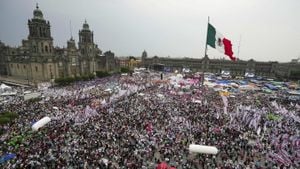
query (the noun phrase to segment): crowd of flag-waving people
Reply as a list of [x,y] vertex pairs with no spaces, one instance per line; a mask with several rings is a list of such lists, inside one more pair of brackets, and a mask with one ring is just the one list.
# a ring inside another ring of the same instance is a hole
[[[300,108],[298,104],[289,104],[269,100],[269,95],[251,91],[236,94],[226,99],[227,111],[224,111],[224,101],[220,95],[211,88],[194,86],[187,90],[183,90],[179,87],[175,87],[166,80],[159,80],[161,75],[152,72],[128,76],[120,76],[116,75],[87,82],[78,82],[72,85],[64,87],[52,87],[42,91],[43,95],[41,100],[28,102],[16,97],[10,102],[2,106],[1,111],[17,112],[19,117],[9,124],[0,126],[5,131],[0,140],[0,156],[9,153],[15,153],[15,157],[6,161],[0,161],[1,168],[67,168],[116,169],[120,168],[143,169],[157,168],[164,169],[159,164],[163,163],[170,168],[182,169],[221,168],[229,169],[262,168],[300,168],[300,120],[299,116]],[[214,146],[218,149],[217,155],[190,153],[188,148],[190,144],[196,144]],[[31,126],[37,121],[46,116],[50,117],[51,121],[37,131],[32,131]],[[164,79],[169,79],[167,74]]]

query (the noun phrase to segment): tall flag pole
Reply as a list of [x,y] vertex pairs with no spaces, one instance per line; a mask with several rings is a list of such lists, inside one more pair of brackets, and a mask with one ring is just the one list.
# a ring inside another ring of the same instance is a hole
[[205,47],[205,53],[204,58],[207,54],[207,41],[208,37],[209,25],[209,17],[208,15],[208,19],[207,32],[206,40]]
[[[207,55],[207,41],[208,37],[209,25],[209,17],[208,15],[208,20],[207,33],[205,47],[205,53],[204,57],[208,56]],[[205,67],[202,72],[202,87],[204,83],[204,71]]]

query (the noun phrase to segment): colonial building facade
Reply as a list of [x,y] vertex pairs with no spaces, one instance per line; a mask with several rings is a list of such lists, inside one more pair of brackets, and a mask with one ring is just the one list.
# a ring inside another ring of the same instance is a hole
[[251,59],[247,61],[242,60],[238,60],[234,62],[229,60],[221,59],[211,59],[207,56],[198,59],[194,58],[180,58],[160,57],[156,56],[152,57],[148,57],[146,50],[142,54],[142,66],[148,68],[154,68],[158,65],[163,66],[165,70],[172,71],[176,70],[180,71],[184,68],[188,68],[194,72],[202,72],[221,73],[223,70],[230,71],[232,75],[239,76],[244,76],[248,72],[254,73],[257,76],[275,77],[283,79],[300,79],[300,61],[295,61],[286,63],[272,62],[261,62],[255,61]]
[[128,69],[133,70],[135,68],[143,66],[141,64],[140,56],[139,58],[133,56],[129,56],[127,57],[119,57],[116,59],[117,61],[118,66],[121,67],[130,68]]
[[4,75],[21,79],[28,79],[28,81],[35,82],[48,81],[51,79],[62,77],[70,77],[86,75],[100,70],[111,71],[115,69],[116,63],[114,54],[110,51],[103,53],[94,42],[93,33],[90,29],[88,23],[85,21],[81,30],[79,30],[79,38],[78,47],[77,49],[75,41],[72,36],[67,42],[67,48],[53,47],[53,39],[51,35],[50,22],[44,19],[42,11],[37,6],[33,13],[33,18],[28,21],[29,34],[27,39],[22,41],[22,45],[19,47],[10,47],[1,42],[0,43],[0,75]]

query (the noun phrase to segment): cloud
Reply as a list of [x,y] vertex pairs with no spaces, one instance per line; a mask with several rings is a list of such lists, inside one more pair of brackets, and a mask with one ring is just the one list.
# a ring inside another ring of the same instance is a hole
[[[300,1],[294,0],[280,1],[282,0],[209,0],[205,1],[193,0],[93,0],[86,1],[73,0],[47,0],[39,2],[41,11],[43,11],[45,19],[49,20],[51,24],[51,29],[55,44],[59,46],[66,46],[66,42],[70,37],[70,33],[69,22],[72,21],[73,35],[78,43],[78,30],[81,29],[84,19],[87,19],[91,29],[94,31],[95,41],[102,50],[112,50],[118,55],[124,56],[129,55],[140,56],[145,48],[150,56],[156,55],[160,56],[183,57],[203,57],[204,53],[207,24],[207,17],[210,16],[210,22],[221,32],[232,41],[235,54],[239,53],[237,50],[240,43],[240,58],[247,60],[251,58],[264,61],[273,60],[284,61],[288,61],[299,56],[300,36],[299,30],[300,24],[296,21],[300,16],[300,11],[296,8],[300,6]],[[12,45],[20,45],[21,39],[26,38],[28,33],[27,20],[32,17],[32,12],[35,7],[35,1],[2,0],[0,3],[0,16],[1,24],[0,39],[6,43]],[[210,49],[209,57],[223,57],[221,53],[214,52]],[[242,42],[238,41],[242,35]]]

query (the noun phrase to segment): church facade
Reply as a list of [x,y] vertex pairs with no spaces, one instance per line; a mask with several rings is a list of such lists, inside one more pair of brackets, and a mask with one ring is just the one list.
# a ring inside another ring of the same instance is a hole
[[51,31],[50,22],[44,19],[42,11],[37,6],[33,13],[33,18],[28,21],[29,34],[27,39],[22,41],[22,45],[19,47],[10,47],[1,42],[0,43],[0,75],[4,75],[19,79],[26,79],[32,83],[36,83],[62,77],[70,77],[87,75],[99,71],[113,71],[116,67],[116,63],[114,53],[110,51],[102,53],[102,52],[94,42],[93,33],[90,29],[88,23],[85,21],[82,28],[79,32],[79,40],[77,48],[76,43],[72,36],[67,42],[67,48],[53,47],[53,39],[51,35]]

